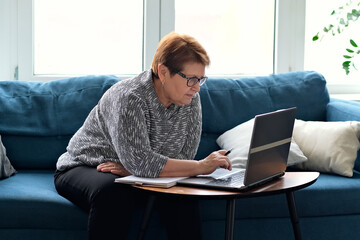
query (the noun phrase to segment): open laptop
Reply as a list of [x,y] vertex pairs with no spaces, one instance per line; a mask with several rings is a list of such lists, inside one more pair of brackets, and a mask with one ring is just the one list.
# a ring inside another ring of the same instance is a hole
[[255,116],[247,164],[245,169],[234,169],[231,171],[219,168],[214,173],[207,175],[201,175],[194,177],[184,179],[179,181],[177,184],[217,188],[242,191],[254,187],[283,176],[287,167],[287,161],[290,147],[296,112],[296,107],[286,109]]

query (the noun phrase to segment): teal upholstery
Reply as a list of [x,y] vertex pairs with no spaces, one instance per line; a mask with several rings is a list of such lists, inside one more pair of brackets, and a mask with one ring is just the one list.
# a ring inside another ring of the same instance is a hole
[[61,80],[46,82],[2,81],[0,87],[0,132],[4,144],[7,150],[9,158],[15,168],[22,169],[54,169],[58,156],[65,151],[68,141],[74,133],[79,128],[90,111],[97,103],[104,92],[119,79],[114,76],[87,76],[85,77],[78,77]]
[[[9,158],[18,173],[11,177],[0,181],[0,239],[87,239],[87,213],[57,194],[53,182],[55,164],[60,154],[64,152],[69,140],[81,125],[90,111],[96,104],[107,89],[119,80],[116,76],[87,76],[44,82],[0,81],[0,133]],[[316,72],[295,72],[274,75],[233,79],[210,78],[200,89],[203,118],[203,131],[196,159],[201,159],[219,148],[215,141],[219,135],[235,126],[252,118],[257,114],[294,106],[298,108],[297,117],[304,120],[333,121],[360,120],[360,103],[329,98],[324,77]],[[330,174],[321,174],[316,183],[295,193],[302,234],[304,239],[355,239],[359,236],[356,230],[360,222],[360,181],[359,164],[356,164],[353,178],[348,178]],[[235,239],[294,239],[284,194],[260,198],[238,199],[236,206]],[[205,239],[224,239],[226,202],[222,200],[201,200],[202,228]],[[166,232],[157,212],[153,212],[146,239],[166,239]],[[129,239],[134,239],[138,232],[144,208],[136,210],[133,219]]]
[[196,158],[201,159],[205,157],[213,150],[218,148],[215,140],[224,132],[252,118],[257,114],[273,111],[284,108],[297,106],[297,118],[305,120],[326,120],[326,107],[329,101],[329,95],[326,86],[326,82],[323,76],[315,72],[293,72],[290,73],[248,78],[242,78],[234,80],[230,79],[214,79],[210,78],[201,88],[200,93],[202,105],[203,119],[203,129],[201,142]]
[[[53,183],[54,179],[54,171],[50,170],[20,170],[19,173],[10,178],[0,181],[0,211],[4,217],[0,217],[0,229],[7,228],[17,228],[21,227],[27,229],[39,228],[40,229],[51,229],[86,230],[87,214],[59,195],[56,190]],[[58,219],[63,219],[60,223]]]
[[357,102],[343,100],[337,99],[332,98],[327,106],[327,118],[326,116],[327,121],[360,121],[360,117],[358,113],[360,112],[360,104]]

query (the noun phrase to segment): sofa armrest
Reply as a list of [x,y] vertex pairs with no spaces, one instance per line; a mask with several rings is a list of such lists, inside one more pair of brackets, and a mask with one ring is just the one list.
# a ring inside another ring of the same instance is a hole
[[360,121],[360,102],[353,101],[347,100],[335,99],[337,98],[331,98],[330,101],[327,106],[326,111],[326,120],[329,121]]

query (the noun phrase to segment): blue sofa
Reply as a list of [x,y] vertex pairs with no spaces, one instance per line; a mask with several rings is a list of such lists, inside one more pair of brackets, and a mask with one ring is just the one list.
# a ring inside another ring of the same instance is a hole
[[[8,157],[18,173],[9,178],[0,181],[0,239],[87,239],[87,214],[57,193],[54,187],[53,179],[57,158],[64,152],[70,138],[82,124],[87,115],[106,90],[119,80],[116,76],[87,76],[46,82],[0,81],[0,132]],[[329,98],[325,78],[316,72],[295,72],[281,74],[237,79],[210,79],[202,86],[200,91],[203,115],[203,131],[196,159],[201,159],[219,148],[215,141],[219,135],[258,114],[288,107],[297,106],[297,118],[305,120],[330,121],[360,120],[360,103]],[[360,165],[357,160],[352,178],[322,173],[317,181],[309,187],[295,192],[295,196],[303,239],[357,239],[359,234],[356,230],[360,224]],[[265,197],[237,200],[236,206],[234,239],[294,239],[285,194]],[[222,200],[201,200],[204,239],[223,239],[225,232],[225,216],[226,202]],[[146,235],[146,239],[166,239],[165,231],[158,215],[154,211]],[[144,209],[138,209],[133,218],[129,239],[134,239],[138,231],[142,215]]]

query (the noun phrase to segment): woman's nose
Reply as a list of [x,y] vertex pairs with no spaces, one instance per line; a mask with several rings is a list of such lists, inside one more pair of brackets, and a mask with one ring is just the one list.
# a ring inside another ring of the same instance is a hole
[[200,86],[198,81],[194,86],[191,87],[192,90],[196,92],[199,92],[200,90]]

